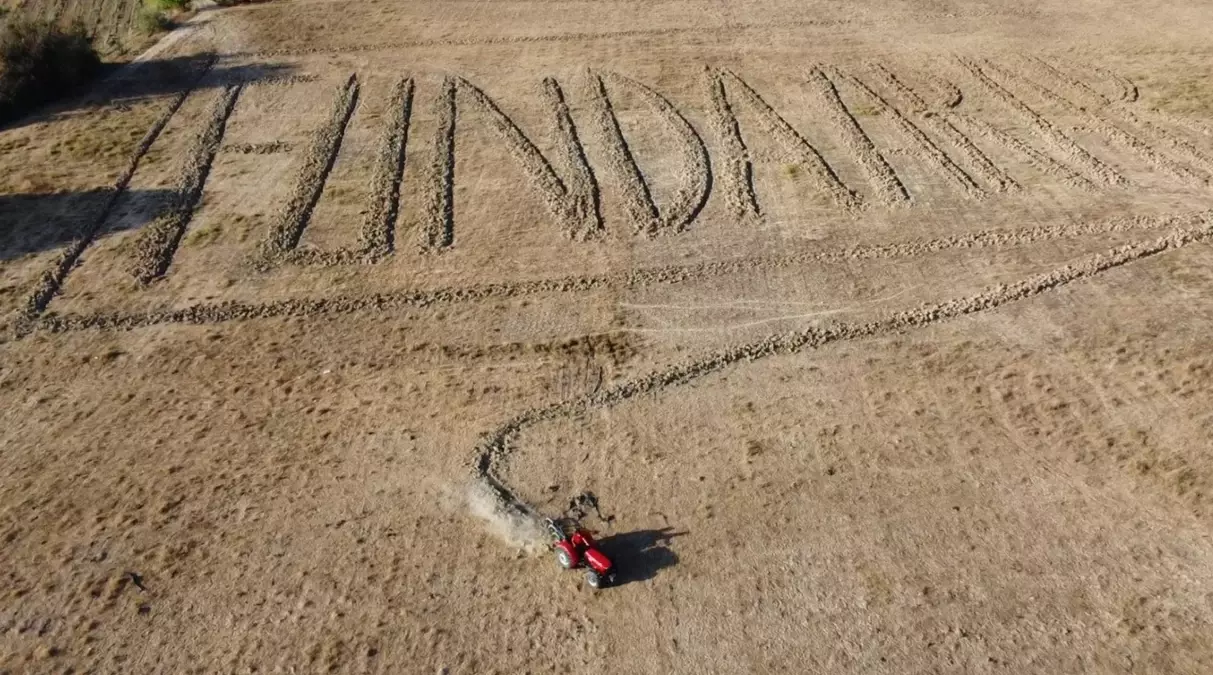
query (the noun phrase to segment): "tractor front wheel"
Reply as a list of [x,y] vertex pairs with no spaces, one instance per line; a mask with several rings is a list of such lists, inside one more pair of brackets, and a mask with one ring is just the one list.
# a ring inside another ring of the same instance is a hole
[[586,583],[592,588],[597,589],[601,588],[603,584],[603,580],[598,573],[593,570],[587,570],[586,575]]
[[557,557],[558,563],[563,569],[572,569],[574,566],[574,562],[570,554],[565,549],[557,549],[556,553]]

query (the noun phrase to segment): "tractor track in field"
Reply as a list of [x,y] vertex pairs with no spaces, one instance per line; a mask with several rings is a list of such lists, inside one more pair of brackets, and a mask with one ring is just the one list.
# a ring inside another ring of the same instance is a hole
[[922,75],[926,82],[937,89],[939,93],[940,105],[943,109],[955,109],[963,102],[964,98],[962,90],[953,82],[940,76],[936,73],[930,72],[923,72]]
[[482,89],[459,77],[456,81],[458,97],[474,111],[488,118],[490,129],[504,144],[527,178],[537,189],[547,209],[570,239],[584,240],[603,230],[597,186],[559,83],[551,78],[544,78],[544,99],[555,123],[558,139],[556,146],[566,164],[572,167],[570,179],[566,181],[559,176],[552,163],[510,117]]
[[1085,178],[1104,185],[1115,186],[1127,185],[1127,180],[1117,171],[1096,158],[1070,138],[990,76],[982,64],[968,59],[958,58],[960,65],[993,97],[1019,116],[1032,132],[1054,151],[1066,157],[1076,165]]
[[742,222],[750,221],[762,217],[754,185],[753,164],[752,157],[741,133],[740,126],[733,109],[727,98],[722,79],[709,69],[705,69],[710,105],[708,109],[711,125],[721,146],[722,159],[716,163],[723,166],[718,169],[717,183],[722,187],[723,196],[731,216]]
[[[359,232],[359,244],[357,248],[349,247],[322,249],[309,246],[297,247],[288,251],[281,259],[294,265],[324,267],[357,264],[375,264],[389,257],[395,250],[395,226],[399,209],[400,191],[405,163],[405,155],[411,118],[414,84],[412,78],[401,78],[392,88],[384,114],[387,120],[376,151],[369,192],[369,206]],[[339,154],[341,141],[334,152]]]
[[328,117],[322,126],[314,133],[312,143],[307,150],[297,176],[295,187],[261,246],[261,267],[271,266],[284,260],[297,247],[324,189],[327,178],[335,163],[347,128],[357,106],[359,97],[359,83],[356,75],[350,75],[344,84],[339,88]]
[[567,192],[578,196],[578,210],[585,209],[593,216],[584,216],[584,228],[570,232],[571,237],[578,240],[590,240],[600,238],[605,228],[601,215],[601,193],[597,179],[591,167],[563,90],[556,78],[546,77],[543,82],[543,96],[557,123],[557,143],[566,157],[572,173],[567,183]]
[[[1057,92],[1061,104],[1073,109],[1089,109],[1093,107],[1100,109],[1103,116],[1111,121],[1134,127],[1158,144],[1166,145],[1174,152],[1185,157],[1189,164],[1205,172],[1207,176],[1194,176],[1199,183],[1207,184],[1209,176],[1213,176],[1213,157],[1189,141],[1149,120],[1142,117],[1125,105],[1123,98],[1115,100],[1099,92],[1081,80],[1065,72],[1060,68],[1039,57],[1021,57],[1029,66],[1069,88],[1079,98],[1078,102]],[[1146,114],[1164,119],[1155,111]],[[1173,124],[1176,120],[1167,120]],[[1153,147],[1146,145],[1152,151]]]
[[1074,223],[1018,229],[996,229],[932,239],[798,252],[784,256],[742,258],[685,265],[637,269],[625,273],[578,276],[422,290],[407,290],[366,295],[310,299],[291,299],[262,303],[232,301],[134,313],[62,314],[47,313],[34,326],[41,331],[56,333],[85,330],[125,331],[165,324],[206,325],[248,320],[395,311],[537,295],[588,292],[620,287],[633,288],[676,284],[749,272],[797,268],[809,264],[833,264],[866,260],[908,258],[950,250],[1018,246],[1072,237],[1187,226],[1213,218],[1213,212],[1203,211],[1179,215],[1156,217],[1141,216],[1086,223]]
[[[1202,136],[1212,135],[1210,129],[1198,126],[1198,122],[1185,118],[1172,117],[1158,111],[1142,111],[1141,115],[1131,109],[1136,97],[1112,97],[1097,90],[1057,65],[1039,57],[1022,55],[1026,71],[1034,71],[1049,80],[1059,83],[1071,92],[1069,98],[1060,92],[1052,92],[1059,104],[1072,110],[1098,109],[1103,117],[1111,122],[1133,127],[1156,144],[1166,145],[1173,152],[1184,157],[1189,164],[1205,172],[1206,176],[1195,176],[1197,181],[1207,184],[1209,176],[1213,176],[1213,157],[1189,140],[1142,116],[1146,115],[1175,126],[1186,128]],[[1151,145],[1145,144],[1148,151],[1157,152]]]
[[291,144],[281,141],[270,141],[272,142],[252,143],[240,143],[226,144],[219,148],[219,152],[246,155],[261,155],[282,154],[290,152],[293,148]]
[[1017,83],[1032,91],[1042,99],[1050,102],[1081,122],[1080,126],[1094,132],[1134,154],[1158,170],[1192,185],[1208,185],[1208,179],[1175,162],[1135,135],[1121,128],[1105,116],[1090,112],[1088,107],[1076,103],[1032,79],[1023,69],[983,62],[982,67],[985,72],[1000,81],[1000,85],[1009,90]]
[[50,302],[60,290],[67,276],[104,226],[119,200],[126,191],[140,163],[189,96],[201,83],[216,61],[217,57],[211,57],[198,66],[198,72],[188,85],[174,97],[169,105],[143,136],[132,154],[124,171],[115,182],[105,203],[94,218],[86,222],[85,226],[68,245],[47,270],[42,273],[17,320],[17,334],[27,333],[35,319],[45,311]]
[[138,284],[145,285],[163,276],[168,269],[201,199],[204,186],[223,138],[227,123],[235,107],[242,89],[242,85],[229,85],[222,90],[211,107],[205,128],[198,134],[186,158],[177,185],[173,191],[175,196],[168,210],[142,231],[135,244],[134,259],[130,272]]
[[[1203,151],[1191,142],[1159,126],[1153,122],[1138,116],[1135,112],[1124,107],[1117,105],[1112,110],[1130,123],[1135,125],[1154,140],[1171,148],[1173,152],[1186,157],[1189,164],[1198,168],[1205,172],[1207,176],[1213,176],[1213,158],[1207,152]],[[1208,177],[1203,180],[1208,183]]]
[[[882,64],[872,63],[868,68],[884,86],[913,111],[921,124],[939,136],[948,140],[964,158],[970,171],[988,185],[991,190],[1002,193],[1018,191],[1020,187],[1012,177],[994,163],[969,137],[955,126],[946,114],[932,109],[925,99]],[[943,102],[942,108],[949,108],[950,98]]]
[[[1185,129],[1189,133],[1205,139],[1213,139],[1213,126],[1200,120],[1155,109],[1148,111],[1150,115],[1173,126]],[[1124,104],[1115,104],[1118,110],[1124,112],[1128,107]]]
[[1076,77],[1054,64],[1038,56],[1021,55],[1020,57],[1025,63],[1029,69],[1033,69],[1059,85],[1068,88],[1090,102],[1094,102],[1095,106],[1101,108],[1107,107],[1112,103],[1112,99],[1089,85],[1081,79]]
[[621,127],[602,74],[595,74],[590,77],[589,96],[591,113],[599,133],[604,140],[604,150],[607,156],[607,168],[612,174],[620,189],[625,211],[633,226],[635,232],[648,236],[654,236],[660,228],[660,216],[648,185],[638,165]]
[[958,190],[969,197],[978,198],[985,196],[985,191],[916,125],[900,110],[861,80],[851,75],[836,71],[835,77],[850,84],[852,88],[859,92],[890,120],[914,150],[910,153],[924,165],[932,168],[944,177]]
[[819,66],[809,70],[808,83],[817,95],[816,101],[827,119],[839,134],[843,146],[853,155],[856,162],[864,171],[874,191],[874,203],[887,207],[908,203],[912,200],[909,191],[867,133],[844,103],[835,84]]
[[414,81],[410,78],[401,78],[393,87],[386,113],[387,124],[378,148],[371,188],[371,204],[361,230],[361,254],[373,260],[381,259],[391,254],[394,249],[394,236],[396,221],[399,210],[400,196],[411,119],[414,90]]
[[[837,207],[844,211],[854,212],[863,205],[862,197],[846,185],[820,152],[746,82],[732,71],[717,70],[715,78],[730,112],[735,109],[729,97],[730,90],[737,92],[740,98],[756,116],[762,130],[780,143],[786,154],[787,161],[805,165],[809,174]],[[747,189],[753,194],[754,190],[752,182]],[[734,115],[729,123],[738,123]],[[732,87],[726,86],[726,80]]]
[[447,76],[443,81],[441,95],[436,98],[433,111],[436,122],[432,144],[431,162],[426,173],[422,197],[421,233],[423,250],[437,252],[454,245],[454,196],[455,164],[455,137],[457,118],[457,80]]
[[1055,179],[1064,184],[1083,190],[1096,190],[1097,186],[1085,176],[1017,138],[985,121],[969,115],[954,112],[947,114],[947,119],[971,136],[984,138],[1019,156],[1043,174]]
[[837,343],[882,336],[930,326],[944,321],[985,312],[1093,277],[1110,270],[1192,244],[1213,239],[1213,227],[1207,219],[1198,227],[1177,230],[1156,240],[1131,244],[1095,254],[1045,273],[1032,276],[1013,284],[1000,284],[979,293],[890,314],[884,318],[864,323],[837,322],[823,326],[773,334],[761,339],[710,352],[705,355],[590,393],[524,411],[482,435],[474,451],[472,470],[474,477],[490,488],[503,508],[528,517],[541,517],[537,510],[507,485],[502,476],[506,461],[518,451],[517,442],[522,432],[544,422],[578,417],[595,410],[610,408],[641,396],[659,395],[738,365],[774,356],[789,355]]
[[1086,64],[1081,67],[1101,76],[1116,85],[1118,90],[1118,94],[1113,102],[1128,103],[1135,103],[1138,101],[1140,94],[1138,87],[1133,81],[1110,70],[1093,64]]
[[[683,170],[679,172],[679,184],[674,194],[662,210],[653,199],[651,189],[637,165],[637,173],[642,181],[646,183],[643,193],[649,197],[651,209],[656,217],[651,230],[644,232],[650,235],[684,231],[699,214],[705,205],[711,192],[713,177],[709,155],[702,138],[691,124],[668,99],[651,88],[637,81],[615,73],[602,73],[599,77],[618,89],[630,90],[635,96],[643,100],[656,112],[675,140],[675,154],[681,154]],[[614,127],[619,130],[617,119]]]

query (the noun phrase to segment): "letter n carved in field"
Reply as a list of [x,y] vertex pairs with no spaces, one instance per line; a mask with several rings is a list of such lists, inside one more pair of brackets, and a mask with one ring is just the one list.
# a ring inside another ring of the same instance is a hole
[[423,198],[423,246],[430,250],[441,250],[454,245],[455,234],[453,194],[455,177],[455,131],[462,107],[485,116],[492,134],[503,142],[531,184],[536,187],[549,211],[566,235],[574,239],[594,238],[602,229],[598,185],[587,159],[560,85],[550,77],[543,81],[544,102],[554,120],[557,152],[562,154],[563,164],[572,168],[566,178],[558,175],[552,164],[511,118],[484,91],[462,78],[450,77],[445,80],[435,108],[436,124],[431,164]]

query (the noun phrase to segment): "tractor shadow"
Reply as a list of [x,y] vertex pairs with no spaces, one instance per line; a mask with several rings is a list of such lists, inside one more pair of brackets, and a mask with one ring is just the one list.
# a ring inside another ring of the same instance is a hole
[[675,532],[670,526],[659,529],[640,530],[603,537],[597,540],[598,546],[615,564],[617,568],[616,586],[653,579],[661,570],[676,565],[679,559],[675,552],[668,547],[668,542],[675,537],[685,535],[687,531]]

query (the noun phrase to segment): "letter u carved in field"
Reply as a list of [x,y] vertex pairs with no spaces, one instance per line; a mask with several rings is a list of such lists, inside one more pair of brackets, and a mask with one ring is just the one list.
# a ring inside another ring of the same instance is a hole
[[453,193],[455,174],[455,133],[461,107],[466,107],[485,116],[494,135],[504,143],[561,228],[570,238],[583,240],[596,236],[602,229],[597,182],[587,160],[562,90],[556,80],[548,78],[543,81],[544,102],[554,120],[557,152],[563,155],[563,163],[572,168],[566,179],[558,175],[552,164],[509,116],[482,90],[462,78],[452,77],[446,79],[436,105],[436,124],[432,161],[423,199],[423,245],[429,250],[441,250],[453,245],[455,236]]
[[[636,231],[646,236],[653,236],[670,231],[682,231],[696,218],[706,203],[711,189],[712,173],[708,153],[701,137],[681,113],[663,96],[643,84],[614,73],[592,74],[593,103],[598,128],[604,139],[609,163],[622,185],[625,207]],[[675,140],[675,147],[681,155],[680,181],[676,191],[663,210],[657,206],[648,180],[644,176],[624,135],[615,112],[615,105],[608,90],[608,83],[613,90],[627,92],[644,102],[658,115]]]
[[370,188],[370,201],[361,228],[359,246],[327,250],[299,246],[314,210],[324,191],[327,180],[338,158],[345,135],[357,108],[359,96],[359,81],[352,75],[337,91],[327,119],[315,132],[301,164],[294,189],[262,247],[263,260],[268,263],[286,262],[323,265],[362,262],[378,262],[394,252],[394,230],[400,202],[400,193],[410,126],[414,85],[413,78],[398,78],[392,88],[385,111],[385,124],[376,148]]

